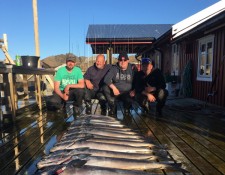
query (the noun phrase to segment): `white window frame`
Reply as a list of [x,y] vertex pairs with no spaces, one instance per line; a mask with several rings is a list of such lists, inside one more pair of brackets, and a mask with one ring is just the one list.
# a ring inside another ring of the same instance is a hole
[[173,44],[172,47],[172,60],[171,71],[171,75],[175,75],[178,76],[179,74],[179,50],[180,50],[178,45],[177,44]]
[[214,41],[214,35],[211,35],[204,37],[198,40],[199,41],[198,54],[198,59],[197,76],[197,80],[200,81],[207,81],[211,82],[212,81],[213,63],[213,59]]

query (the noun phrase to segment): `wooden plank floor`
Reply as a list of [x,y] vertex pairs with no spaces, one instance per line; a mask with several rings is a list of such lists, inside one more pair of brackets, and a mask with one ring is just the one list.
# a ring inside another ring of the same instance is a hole
[[218,175],[225,174],[225,109],[210,105],[204,106],[204,102],[199,101],[192,99],[184,99],[169,99],[168,100],[163,112],[163,117],[155,117],[154,114],[155,107],[152,103],[152,111],[148,114],[144,114],[138,106],[134,104],[134,109],[131,110],[132,118],[123,118],[123,109],[118,108],[118,115],[117,117],[135,130],[140,132],[150,141],[160,145],[167,150],[168,153],[175,162],[181,163],[183,168],[194,175]]
[[182,163],[182,167],[192,174],[216,175],[225,174],[225,110],[214,106],[207,106],[207,108],[203,107],[201,102],[190,99],[178,99],[174,100],[168,100],[167,104],[164,109],[163,117],[159,118],[154,116],[154,105],[151,113],[146,115],[136,106],[132,112],[132,126],[137,125],[136,128],[138,128],[145,136],[167,148],[169,154],[177,163]]
[[[217,175],[225,174],[225,109],[209,105],[205,109],[203,106],[204,103],[191,99],[168,99],[168,100],[163,112],[164,116],[161,118],[154,117],[154,104],[152,104],[152,111],[148,114],[144,114],[138,106],[134,104],[133,108],[131,111],[132,117],[123,117],[123,108],[118,107],[118,119],[136,131],[142,133],[149,142],[154,143],[159,146],[155,153],[160,153],[167,154],[172,161],[182,164],[182,168],[188,171],[186,173],[162,172],[162,174],[182,174],[205,175]],[[57,133],[64,127],[68,127],[68,125],[65,126],[65,118],[54,112],[43,111],[42,115],[37,114],[33,108],[29,108],[21,113],[21,117],[18,118],[18,123],[8,131],[1,127],[0,162],[0,174],[3,174],[19,172],[24,173],[33,172],[35,168],[35,164],[41,157],[45,151],[46,154],[56,141],[51,140],[56,139],[56,135],[61,136]],[[96,103],[92,113],[96,114],[100,114],[99,105]],[[68,115],[72,115],[70,112]]]
[[39,159],[50,150],[51,147],[56,143],[58,138],[62,133],[68,126],[71,121],[69,121],[72,116],[71,110],[68,110],[63,116],[63,113],[51,112],[45,110],[41,111],[38,110],[38,107],[35,103],[34,105],[18,110],[18,115],[14,124],[6,123],[0,127],[0,175],[9,174],[33,174],[36,170],[36,164]]

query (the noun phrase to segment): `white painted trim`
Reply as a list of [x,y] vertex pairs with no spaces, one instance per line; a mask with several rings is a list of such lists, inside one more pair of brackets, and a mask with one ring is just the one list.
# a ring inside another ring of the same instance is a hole
[[225,0],[222,0],[214,4],[213,5],[208,7],[197,13],[181,21],[172,26],[172,31],[173,39],[185,33],[202,23],[222,12],[225,11]]

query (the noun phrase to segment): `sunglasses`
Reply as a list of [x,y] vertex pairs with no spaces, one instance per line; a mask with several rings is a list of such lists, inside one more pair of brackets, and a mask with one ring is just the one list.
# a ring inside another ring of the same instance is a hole
[[118,59],[118,61],[123,62],[121,61],[125,62],[129,60],[126,59]]

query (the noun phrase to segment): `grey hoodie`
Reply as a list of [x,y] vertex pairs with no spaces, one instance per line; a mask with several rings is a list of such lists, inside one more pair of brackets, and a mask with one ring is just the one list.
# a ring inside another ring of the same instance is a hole
[[112,67],[106,75],[104,79],[104,83],[108,85],[113,84],[117,87],[120,92],[121,93],[130,91],[132,88],[133,77],[134,75],[133,65],[129,63],[127,68],[126,70],[122,70],[117,63],[117,64],[112,66]]

